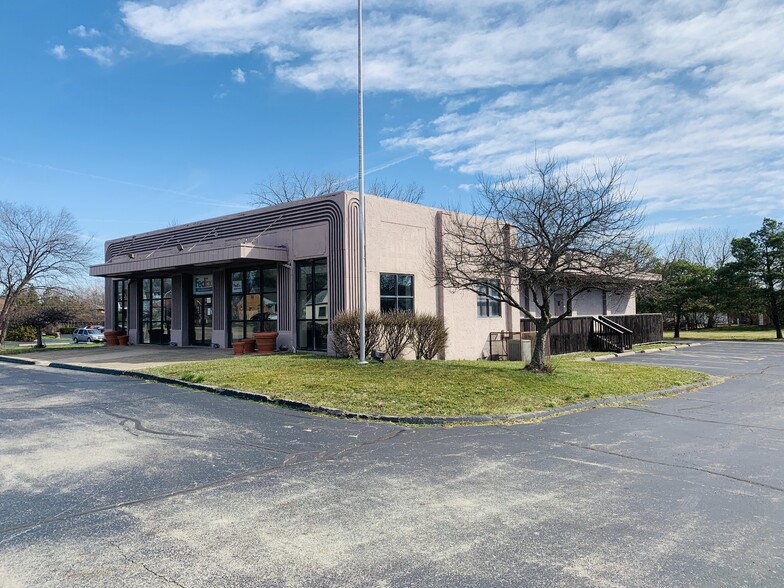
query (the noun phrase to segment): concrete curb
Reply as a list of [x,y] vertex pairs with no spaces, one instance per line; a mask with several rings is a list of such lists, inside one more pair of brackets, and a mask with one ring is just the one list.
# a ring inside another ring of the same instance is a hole
[[9,356],[0,356],[0,361],[10,363],[26,365],[38,365],[38,361],[24,358],[17,358]]
[[653,349],[620,353],[611,353],[604,355],[581,359],[577,361],[603,361],[614,358],[621,357],[629,357],[635,354],[644,354],[661,352],[675,350],[686,347],[685,348],[703,345],[698,342],[696,343],[684,343],[676,344],[665,347],[657,348]]
[[552,416],[562,413],[585,410],[627,402],[681,393],[712,385],[722,380],[722,378],[712,377],[702,382],[668,389],[618,397],[605,397],[580,403],[528,413],[484,415],[450,416],[402,416],[359,413],[296,401],[269,397],[267,395],[196,383],[129,370],[122,370],[0,356],[0,362],[31,365],[106,375],[123,376],[217,394],[224,396],[269,404],[295,410],[347,419],[372,421],[406,425],[484,424],[495,422],[522,423]]

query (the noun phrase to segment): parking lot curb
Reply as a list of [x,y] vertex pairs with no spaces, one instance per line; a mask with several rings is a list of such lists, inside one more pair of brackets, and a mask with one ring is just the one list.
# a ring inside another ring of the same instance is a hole
[[55,362],[49,362],[0,356],[0,361],[11,363],[31,365],[39,365],[43,367],[108,375],[129,377],[211,393],[251,401],[264,403],[300,411],[353,420],[373,421],[404,425],[440,425],[483,424],[503,422],[510,423],[521,423],[535,421],[565,413],[590,409],[682,393],[712,385],[719,382],[723,378],[712,377],[705,381],[667,389],[617,397],[604,397],[579,403],[532,412],[507,414],[451,416],[415,416],[383,415],[368,413],[360,413],[281,398],[274,398],[261,393],[243,391],[197,383],[145,373],[140,371],[103,368]]
[[8,363],[27,365],[36,365],[39,363],[35,360],[32,360],[24,358],[17,358],[9,356],[0,356],[0,361]]

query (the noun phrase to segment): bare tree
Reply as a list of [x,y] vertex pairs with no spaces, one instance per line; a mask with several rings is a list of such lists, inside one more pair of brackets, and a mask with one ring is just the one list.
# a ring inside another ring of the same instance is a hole
[[[678,262],[689,262],[705,268],[706,272],[702,272],[702,279],[707,281],[704,285],[707,289],[701,298],[705,305],[692,305],[700,310],[693,310],[689,315],[695,323],[703,317],[707,317],[707,328],[714,327],[720,314],[721,301],[724,297],[724,289],[718,286],[717,281],[721,273],[722,268],[732,259],[732,249],[733,233],[726,228],[698,228],[675,234],[664,249],[664,257],[660,263],[660,271],[666,283],[674,275],[669,269],[681,267]],[[648,302],[654,302],[654,308],[660,308],[656,300],[662,300],[661,296],[654,291]],[[661,286],[671,290],[673,285],[661,283]],[[679,277],[678,283],[683,283]]]
[[102,316],[105,310],[104,289],[103,284],[93,283],[90,283],[72,287],[63,292],[63,297],[67,299],[69,306],[75,313],[74,320],[88,324],[92,324],[98,322],[103,322]]
[[[640,278],[641,261],[649,258],[638,235],[643,219],[632,192],[623,186],[623,165],[614,161],[605,172],[598,167],[572,171],[566,163],[552,157],[542,161],[537,160],[523,175],[498,178],[480,178],[479,196],[470,215],[452,213],[445,219],[442,259],[435,262],[435,281],[453,289],[465,289],[500,300],[519,310],[534,323],[537,333],[531,361],[527,369],[534,371],[550,371],[544,355],[549,329],[572,313],[572,304],[576,296],[588,289],[611,291],[627,288]],[[556,315],[551,308],[551,296],[561,291],[565,302],[564,310]],[[532,302],[535,309],[527,308],[525,300]]]
[[68,279],[83,274],[92,252],[89,240],[78,234],[75,222],[71,214],[64,210],[54,213],[44,209],[0,201],[0,310],[0,344],[4,343],[11,313],[21,293],[30,286],[43,289],[48,286],[56,286]]
[[[358,190],[357,180],[350,180],[328,173],[318,175],[308,172],[279,170],[273,175],[263,181],[251,192],[252,204],[259,206],[267,206],[300,200],[329,194],[344,190]],[[389,183],[382,179],[375,179],[365,189],[366,193],[373,194],[381,197],[414,203],[420,202],[424,192],[423,187],[414,182],[405,185],[395,181]]]
[[686,260],[710,268],[718,270],[732,258],[731,241],[735,236],[729,229],[725,228],[699,228],[677,234],[673,236],[666,249],[664,263],[680,260]]

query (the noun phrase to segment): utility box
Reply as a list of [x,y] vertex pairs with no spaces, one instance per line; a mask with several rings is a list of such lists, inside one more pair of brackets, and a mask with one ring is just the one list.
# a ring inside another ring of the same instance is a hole
[[510,361],[523,361],[526,363],[530,362],[532,354],[532,348],[530,340],[511,339],[507,341],[507,359]]

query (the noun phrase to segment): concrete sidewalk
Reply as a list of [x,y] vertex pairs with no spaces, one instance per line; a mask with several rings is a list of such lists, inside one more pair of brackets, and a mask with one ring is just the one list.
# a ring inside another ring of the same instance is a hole
[[33,361],[40,365],[47,366],[52,363],[61,363],[79,366],[123,370],[137,370],[178,363],[219,359],[232,356],[232,349],[216,349],[205,347],[173,347],[140,345],[91,348],[73,346],[67,349],[48,350],[44,352],[34,352],[8,356],[10,358],[17,358]]

